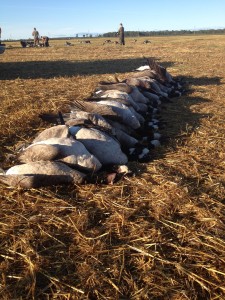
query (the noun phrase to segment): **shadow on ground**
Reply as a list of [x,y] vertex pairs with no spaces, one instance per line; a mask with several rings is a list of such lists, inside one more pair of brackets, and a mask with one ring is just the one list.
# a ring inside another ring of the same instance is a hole
[[189,76],[187,77],[185,77],[184,80],[189,84],[197,86],[201,86],[214,85],[221,85],[224,84],[220,81],[224,78],[216,76],[214,77],[199,77],[197,78]]
[[[82,61],[50,61],[8,62],[0,62],[0,80],[26,79],[38,79],[44,78],[49,79],[57,77],[69,77],[81,75],[87,76],[99,74],[108,74],[123,73],[130,72],[136,68],[146,64],[146,58],[138,58],[132,59],[127,59],[108,60]],[[162,65],[165,67],[173,66],[173,62],[164,62]]]

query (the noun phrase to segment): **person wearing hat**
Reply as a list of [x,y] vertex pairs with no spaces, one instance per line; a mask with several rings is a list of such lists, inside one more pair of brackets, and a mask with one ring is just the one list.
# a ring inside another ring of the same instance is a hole
[[125,45],[124,30],[123,24],[121,22],[120,25],[118,32],[119,39],[119,43],[122,45]]

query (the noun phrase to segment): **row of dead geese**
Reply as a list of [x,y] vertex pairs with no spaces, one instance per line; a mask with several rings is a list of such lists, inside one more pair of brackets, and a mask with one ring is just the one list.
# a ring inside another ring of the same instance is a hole
[[170,75],[166,69],[158,64],[153,59],[147,58],[148,64],[135,70],[131,76],[122,82],[100,82],[90,98],[83,101],[74,101],[68,113],[48,114],[39,115],[44,120],[55,125],[44,130],[35,138],[31,144],[21,149],[17,155],[18,164],[10,168],[0,176],[0,181],[11,186],[19,186],[23,188],[32,188],[69,183],[81,183],[96,178],[101,178],[95,175],[107,170],[104,180],[111,184],[118,174],[125,174],[129,172],[127,165],[128,161],[134,161],[145,162],[151,160],[151,148],[159,146],[161,137],[159,130],[163,123],[159,119],[159,112],[161,101],[168,102],[171,97],[182,95],[182,85]]

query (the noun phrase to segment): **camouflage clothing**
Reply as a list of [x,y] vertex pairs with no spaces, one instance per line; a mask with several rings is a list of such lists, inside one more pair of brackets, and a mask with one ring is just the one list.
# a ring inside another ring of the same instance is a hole
[[122,24],[120,24],[120,27],[118,31],[119,38],[119,42],[121,45],[125,45],[124,32],[124,28]]
[[32,33],[33,38],[34,36],[34,46],[38,45],[39,43],[39,33],[36,29],[35,27]]

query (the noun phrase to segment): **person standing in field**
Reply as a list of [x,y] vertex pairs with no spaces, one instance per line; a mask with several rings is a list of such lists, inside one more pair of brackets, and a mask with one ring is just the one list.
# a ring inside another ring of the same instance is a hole
[[1,32],[1,26],[0,29],[0,44],[1,42],[1,34],[2,30]]
[[121,45],[125,45],[124,30],[123,24],[121,22],[120,25],[118,32],[119,38],[119,42]]
[[32,33],[33,38],[34,36],[34,46],[38,45],[39,43],[39,33],[36,29],[35,27]]

